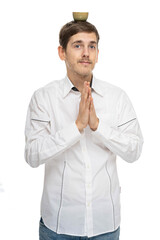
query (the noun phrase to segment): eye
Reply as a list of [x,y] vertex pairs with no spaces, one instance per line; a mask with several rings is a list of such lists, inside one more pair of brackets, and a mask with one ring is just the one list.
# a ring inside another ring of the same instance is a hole
[[92,49],[93,49],[97,48],[93,45],[88,46]]
[[81,46],[77,44],[76,43],[75,48],[77,48],[77,49],[81,47]]

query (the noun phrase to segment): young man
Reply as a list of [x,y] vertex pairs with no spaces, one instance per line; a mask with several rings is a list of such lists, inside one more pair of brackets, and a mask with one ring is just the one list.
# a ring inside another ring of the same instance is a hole
[[38,90],[34,93],[29,106],[26,123],[26,142],[25,157],[27,162],[33,167],[37,167],[42,164],[45,164],[45,170],[44,187],[41,204],[41,216],[39,233],[40,235],[40,240],[57,239],[80,239],[81,237],[98,239],[113,240],[119,240],[120,212],[120,188],[117,174],[116,161],[116,154],[128,162],[133,162],[139,158],[143,144],[143,140],[137,117],[130,101],[124,91],[104,81],[99,80],[94,77],[92,73],[94,67],[98,60],[98,47],[99,35],[95,26],[87,22],[78,21],[78,22],[73,21],[65,25],[60,32],[60,44],[58,51],[61,60],[65,61],[67,71],[67,75],[64,79],[55,81],[44,87]]

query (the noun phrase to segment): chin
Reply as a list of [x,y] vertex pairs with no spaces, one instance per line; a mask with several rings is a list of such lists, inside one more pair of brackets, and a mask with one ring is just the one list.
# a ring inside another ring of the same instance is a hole
[[91,71],[85,70],[87,71],[82,70],[84,71],[79,71],[78,74],[85,77],[86,76],[92,75],[92,71],[90,70]]
[[87,73],[89,72],[83,73],[85,72],[78,74],[82,77],[84,77],[84,78],[89,76],[92,75],[92,72]]

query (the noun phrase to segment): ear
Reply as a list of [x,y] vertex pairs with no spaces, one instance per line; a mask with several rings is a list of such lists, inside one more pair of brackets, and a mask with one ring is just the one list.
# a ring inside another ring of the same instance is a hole
[[61,60],[65,60],[65,51],[62,46],[59,46],[58,49],[58,53]]

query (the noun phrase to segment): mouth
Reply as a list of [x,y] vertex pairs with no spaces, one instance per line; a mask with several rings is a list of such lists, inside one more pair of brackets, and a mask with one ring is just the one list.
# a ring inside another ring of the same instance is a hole
[[85,60],[81,60],[78,62],[84,65],[89,65],[93,62]]

